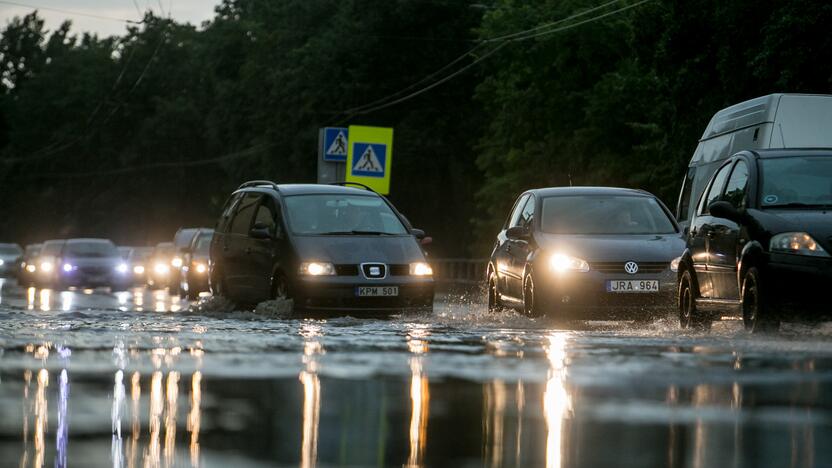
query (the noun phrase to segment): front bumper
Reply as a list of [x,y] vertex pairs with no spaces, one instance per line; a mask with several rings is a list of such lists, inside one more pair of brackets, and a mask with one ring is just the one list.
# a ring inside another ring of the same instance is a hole
[[[290,293],[295,303],[295,309],[299,311],[316,312],[353,312],[365,314],[406,312],[411,311],[426,311],[432,309],[434,297],[434,282],[432,278],[393,276],[378,280],[369,280],[356,276],[329,276],[325,277],[303,277],[296,280],[290,287]],[[357,297],[357,288],[363,286],[398,287],[398,297]]]
[[[625,273],[606,273],[592,270],[584,273],[572,272],[561,274],[543,274],[535,277],[535,295],[537,303],[549,315],[555,318],[579,320],[620,320],[643,319],[666,316],[675,306],[677,286],[676,272],[667,269],[659,273],[639,273],[632,275]],[[617,280],[659,280],[659,288],[658,292],[645,292],[615,293],[607,291],[607,282]]]
[[784,254],[770,254],[767,266],[763,269],[761,281],[761,288],[764,292],[766,300],[773,304],[781,313],[798,318],[832,318],[832,296],[827,289],[832,285],[832,258],[817,258]]
[[59,277],[59,284],[64,287],[101,287],[105,286],[116,287],[127,287],[131,285],[132,281],[132,276],[128,274],[109,273],[105,274],[95,274],[87,273],[79,270],[68,273],[62,273]]

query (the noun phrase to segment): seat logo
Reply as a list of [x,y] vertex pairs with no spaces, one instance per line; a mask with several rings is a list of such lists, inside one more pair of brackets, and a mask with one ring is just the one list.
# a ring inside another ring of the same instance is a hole
[[625,263],[624,267],[625,271],[629,274],[635,274],[638,272],[639,268],[637,263],[630,261]]
[[377,263],[360,263],[360,268],[364,275],[368,279],[384,279],[387,275],[387,268],[385,264]]

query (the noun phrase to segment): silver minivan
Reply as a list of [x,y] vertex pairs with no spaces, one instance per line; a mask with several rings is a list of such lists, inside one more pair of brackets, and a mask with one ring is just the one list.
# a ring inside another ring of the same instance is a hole
[[743,150],[791,148],[832,148],[832,95],[784,94],[772,94],[743,102],[721,110],[714,115],[701,138],[689,165],[676,208],[676,218],[682,226],[688,226],[695,205],[710,178],[726,159]]

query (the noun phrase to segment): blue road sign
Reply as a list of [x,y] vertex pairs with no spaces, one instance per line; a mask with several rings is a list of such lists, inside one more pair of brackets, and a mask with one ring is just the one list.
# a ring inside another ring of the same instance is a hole
[[371,143],[364,143],[356,142],[353,146],[353,165],[351,173],[357,176],[373,177],[384,178],[386,172],[387,150],[387,146],[383,144]]
[[348,151],[348,135],[349,133],[347,128],[332,127],[328,127],[324,129],[324,140],[323,145],[324,153],[323,157],[324,161],[335,162],[346,162]]

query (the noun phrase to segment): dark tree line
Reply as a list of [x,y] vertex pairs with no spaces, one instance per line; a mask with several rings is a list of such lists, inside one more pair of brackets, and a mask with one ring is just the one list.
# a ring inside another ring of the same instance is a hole
[[[674,204],[682,172],[708,119],[719,108],[754,96],[781,91],[827,93],[832,85],[831,5],[821,1],[721,1],[681,2],[656,0],[564,31],[508,43],[480,43],[573,15],[602,3],[594,1],[340,0],[224,0],[212,21],[198,28],[150,15],[120,38],[73,33],[69,22],[50,32],[36,13],[8,22],[0,39],[0,237],[25,241],[80,235],[109,236],[122,243],[149,243],[168,239],[179,225],[212,225],[227,194],[243,180],[267,178],[282,182],[314,181],[317,128],[338,123],[395,127],[395,157],[392,199],[414,222],[435,237],[437,256],[486,255],[492,235],[518,192],[533,186],[605,184],[645,188]],[[497,51],[464,73],[408,101],[367,113],[346,112],[408,87],[477,46],[473,53],[434,81],[499,47]],[[635,3],[623,1],[579,18],[583,20]]]

